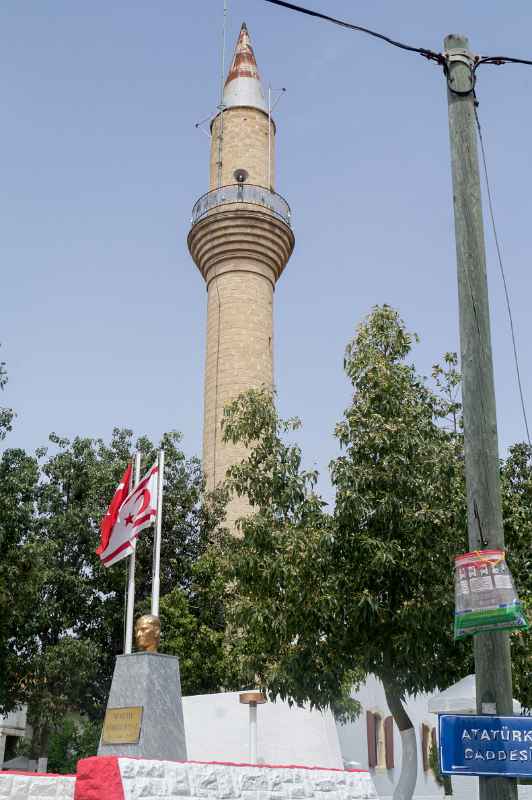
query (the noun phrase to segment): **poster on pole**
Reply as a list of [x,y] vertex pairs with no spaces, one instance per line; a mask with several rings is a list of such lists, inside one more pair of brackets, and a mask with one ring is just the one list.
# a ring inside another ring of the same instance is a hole
[[499,630],[526,629],[528,625],[522,606],[517,595],[513,579],[507,564],[504,550],[494,549],[470,552],[455,557],[455,603],[454,638],[459,639],[481,632],[491,630]]

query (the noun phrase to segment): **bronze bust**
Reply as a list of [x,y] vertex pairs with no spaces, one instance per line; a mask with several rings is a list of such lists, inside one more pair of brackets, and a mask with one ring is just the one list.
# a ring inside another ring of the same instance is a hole
[[135,626],[135,642],[138,650],[149,652],[157,652],[160,641],[160,633],[161,627],[159,618],[151,614],[145,614],[137,619]]

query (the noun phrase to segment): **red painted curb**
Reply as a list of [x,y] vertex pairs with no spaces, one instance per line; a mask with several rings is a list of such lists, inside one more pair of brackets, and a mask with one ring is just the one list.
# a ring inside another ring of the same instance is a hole
[[118,756],[97,756],[80,760],[77,764],[77,776],[75,787],[74,800],[112,800],[125,800],[120,772],[118,764]]
[[188,761],[173,762],[176,763],[206,764],[240,767],[248,767],[272,769],[297,769],[317,771],[353,772],[369,774],[367,769],[346,769],[329,767],[325,767],[290,764],[255,764],[244,762],[234,762],[206,761],[186,760]]

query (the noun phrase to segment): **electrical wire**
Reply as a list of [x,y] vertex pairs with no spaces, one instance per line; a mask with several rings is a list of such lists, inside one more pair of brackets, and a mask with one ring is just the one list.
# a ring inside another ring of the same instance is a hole
[[475,69],[479,66],[486,64],[489,65],[503,65],[507,63],[530,65],[532,66],[532,60],[529,60],[512,57],[500,56],[481,56],[478,60],[477,64],[475,65]]
[[[223,160],[224,120],[224,89],[226,44],[228,9],[228,0],[224,0],[222,43],[221,65],[220,98],[219,110],[220,114],[218,149],[218,165],[217,186],[218,190],[222,187]],[[219,379],[221,332],[221,300],[218,275],[219,263],[215,265],[214,277],[217,299],[217,337],[214,411],[215,423],[213,449],[213,485],[216,486],[216,461],[217,455],[218,421]]]
[[[410,45],[368,28],[354,24],[302,6],[283,0],[264,0],[265,2],[307,15],[316,18],[324,20],[348,29],[361,32],[383,41],[393,46],[406,51],[417,53],[444,66],[447,64],[445,54],[426,48]],[[520,64],[532,66],[532,60],[523,59],[509,56],[477,56],[473,69],[473,74],[480,65],[489,65]]]
[[[522,385],[516,339],[508,287],[503,262],[500,244],[496,226],[484,144],[477,108],[475,106],[475,114],[481,148],[482,159],[488,199],[489,211],[496,248],[500,272],[503,283],[512,340],[515,366],[522,411],[528,444],[532,447]],[[316,18],[327,21],[342,27],[364,33],[405,51],[418,53],[429,60],[435,61],[444,67],[446,74],[448,70],[448,60],[446,54],[436,52],[427,48],[412,46],[396,40],[373,30],[353,24],[284,0],[265,0],[265,2],[307,15]],[[478,67],[484,65],[502,65],[507,63],[528,65],[532,66],[532,60],[503,56],[475,56],[472,71],[472,86],[464,93],[450,89],[458,94],[467,94],[474,93],[476,74]]]
[[428,59],[443,64],[445,60],[442,54],[426,48],[418,47],[406,44],[393,39],[385,35],[364,27],[356,25],[304,7],[282,0],[266,0],[264,1],[279,6],[310,16],[327,21],[345,28],[365,33],[398,48],[406,51],[418,53]]
[[528,444],[532,446],[525,404],[520,371],[517,345],[510,299],[508,286],[504,269],[501,249],[495,221],[494,210],[492,199],[492,195],[488,172],[485,148],[477,107],[475,105],[475,115],[480,144],[484,175],[486,185],[489,211],[498,260],[500,272],[503,284],[510,327],[514,356],[515,367],[522,411]]

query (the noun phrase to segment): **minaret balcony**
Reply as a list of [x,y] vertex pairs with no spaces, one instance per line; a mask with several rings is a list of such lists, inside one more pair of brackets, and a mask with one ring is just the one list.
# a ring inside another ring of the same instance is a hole
[[256,205],[267,209],[276,217],[291,227],[291,213],[289,204],[282,196],[263,187],[245,183],[238,183],[220,187],[209,192],[200,197],[193,206],[191,221],[192,226],[198,222],[214,209],[223,205],[241,203],[248,205]]

